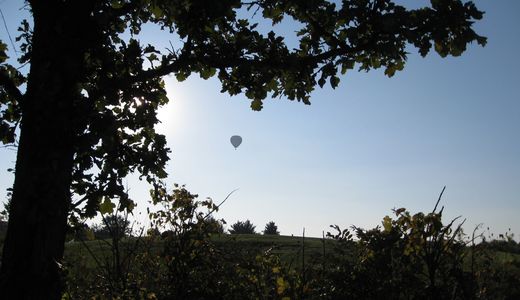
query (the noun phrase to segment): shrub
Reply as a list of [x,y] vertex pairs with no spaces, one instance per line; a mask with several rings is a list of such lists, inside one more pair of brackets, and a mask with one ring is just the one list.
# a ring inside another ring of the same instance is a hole
[[224,224],[226,224],[225,220],[221,219],[216,219],[212,216],[209,216],[205,221],[207,225],[207,229],[209,233],[214,234],[224,234],[225,230],[224,229]]
[[[458,218],[446,223],[442,222],[443,208],[437,211],[437,207],[430,213],[420,213],[412,214],[403,208],[393,210],[395,217],[385,216],[381,226],[368,230],[353,226],[351,230],[342,230],[337,226],[332,226],[337,230],[337,234],[327,234],[336,241],[332,254],[323,264],[322,271],[314,275],[310,283],[315,298],[332,299],[472,299],[520,299],[520,263],[515,259],[500,261],[483,245],[475,245],[475,235],[469,239],[462,232],[463,221],[456,225]],[[466,246],[471,243],[471,247]]]

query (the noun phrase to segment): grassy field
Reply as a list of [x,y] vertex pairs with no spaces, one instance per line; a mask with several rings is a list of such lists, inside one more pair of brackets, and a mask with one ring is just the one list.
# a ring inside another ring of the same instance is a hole
[[[305,238],[294,236],[272,235],[246,234],[223,234],[212,236],[211,240],[215,244],[217,248],[223,251],[232,248],[236,251],[238,250],[244,253],[260,253],[268,250],[279,256],[282,262],[294,268],[298,269],[304,264],[315,264],[322,260],[332,248],[334,241],[330,239],[310,238]],[[94,240],[82,242],[78,241],[67,242],[65,249],[65,259],[71,261],[78,259],[85,259],[88,267],[95,267],[96,263],[95,259],[101,260],[106,258],[111,250],[110,240]],[[134,238],[122,240],[121,247],[123,251],[134,248],[141,249],[148,248],[157,253],[161,252],[162,246],[162,241],[155,241],[152,245],[143,241],[139,241]],[[136,242],[138,246],[135,247]]]
[[[350,262],[364,267],[358,269],[354,268],[360,276],[377,275],[372,281],[382,278],[380,284],[393,284],[393,277],[379,277],[379,271],[386,268],[385,263],[372,265],[364,264],[364,256],[352,253],[365,253],[355,243],[347,244],[348,250],[340,256],[333,254],[334,249],[341,244],[334,239],[306,238],[295,236],[287,236],[239,234],[211,235],[211,253],[204,250],[190,262],[190,252],[179,261],[187,264],[189,270],[196,270],[188,283],[196,285],[213,281],[207,281],[208,276],[216,276],[210,270],[218,270],[226,275],[218,279],[231,286],[258,288],[254,280],[263,280],[260,286],[277,288],[278,278],[281,274],[279,270],[284,270],[284,286],[290,282],[295,291],[303,293],[303,285],[297,285],[298,281],[308,283],[306,292],[317,295],[330,284],[343,292],[356,291],[367,292],[373,289],[364,280],[357,282],[355,277],[348,277],[353,266]],[[169,291],[171,287],[165,262],[177,255],[165,254],[164,249],[170,245],[160,238],[139,238],[131,237],[122,239],[119,244],[120,265],[115,263],[116,254],[110,240],[72,241],[66,243],[64,265],[66,270],[69,294],[77,296],[92,295],[100,292],[126,290],[118,285],[122,282],[161,292]],[[475,274],[475,281],[466,281],[485,291],[489,299],[519,299],[518,281],[520,269],[520,254],[486,248],[479,249],[474,261],[478,268],[474,273],[471,267],[471,248],[467,247],[464,251],[462,268],[467,274]],[[406,287],[408,292],[425,289],[421,282],[415,281],[413,286],[395,284],[400,288]],[[423,274],[421,265],[417,270],[401,269],[412,274]],[[199,265],[204,267],[204,261],[211,261],[208,269],[198,269]],[[443,286],[450,286],[450,280],[437,282]],[[258,255],[266,252],[272,253],[277,256]],[[341,273],[341,266],[347,266],[346,273]],[[156,279],[162,284],[154,285]],[[127,274],[120,277],[116,274]],[[116,270],[115,266],[123,266]],[[260,263],[254,264],[257,259]]]
[[[229,249],[254,254],[269,251],[279,256],[282,262],[292,268],[299,269],[303,265],[318,265],[330,255],[336,242],[331,239],[313,238],[293,236],[249,234],[222,234],[212,236],[211,240],[220,250],[225,251]],[[65,254],[65,259],[71,261],[78,259],[85,259],[88,267],[95,267],[96,263],[95,259],[101,260],[106,259],[110,255],[111,248],[109,240],[95,240],[83,242],[75,241],[66,243]],[[121,247],[124,253],[128,249],[142,249],[136,251],[141,251],[147,248],[153,253],[160,253],[163,245],[161,240],[156,241],[152,244],[137,240],[135,237],[122,240]],[[520,254],[494,250],[490,250],[497,263],[512,262],[510,261],[520,262]],[[470,260],[470,255],[467,255],[466,259]],[[138,247],[134,247],[137,242]]]
[[305,256],[305,263],[315,264],[323,258],[330,251],[335,241],[328,239],[313,238],[290,236],[262,235],[256,235],[244,234],[242,235],[221,235],[213,238],[216,245],[221,248],[230,247],[238,247],[245,250],[258,251],[265,251],[269,249],[274,253],[278,255],[283,262],[295,268],[299,268],[303,264],[302,257]]

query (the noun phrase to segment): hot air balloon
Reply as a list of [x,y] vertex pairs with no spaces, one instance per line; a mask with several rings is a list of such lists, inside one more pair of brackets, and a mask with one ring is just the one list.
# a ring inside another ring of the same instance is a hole
[[230,140],[231,144],[235,147],[235,151],[236,150],[238,146],[242,143],[242,139],[241,137],[237,135],[232,135],[234,136],[231,136]]

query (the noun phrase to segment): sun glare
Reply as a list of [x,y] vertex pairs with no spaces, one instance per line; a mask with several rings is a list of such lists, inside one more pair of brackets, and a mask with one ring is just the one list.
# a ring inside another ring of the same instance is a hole
[[183,122],[186,120],[186,111],[185,102],[186,97],[185,89],[182,88],[179,83],[172,79],[166,79],[166,91],[169,102],[158,110],[158,118],[160,123],[156,125],[157,131],[162,134],[167,135],[178,133],[179,128],[182,127]]

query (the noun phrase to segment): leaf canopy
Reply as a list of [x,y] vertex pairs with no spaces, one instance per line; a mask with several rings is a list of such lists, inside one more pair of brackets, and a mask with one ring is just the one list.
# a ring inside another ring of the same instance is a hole
[[[171,73],[181,82],[196,72],[203,78],[217,77],[221,83],[221,91],[230,95],[243,94],[250,99],[252,110],[262,110],[264,99],[281,97],[310,104],[310,95],[317,85],[322,87],[328,83],[334,88],[340,84],[340,75],[354,69],[366,71],[383,68],[386,75],[391,76],[404,68],[410,47],[416,48],[423,57],[433,49],[442,56],[460,56],[472,41],[484,46],[487,40],[475,32],[471,26],[484,15],[473,3],[456,0],[431,0],[429,6],[417,9],[409,9],[390,0],[348,0],[338,1],[316,0],[264,0],[250,1],[228,0],[112,0],[66,1],[29,1],[33,22],[22,21],[18,40],[22,42],[20,63],[29,63],[43,51],[32,47],[35,33],[29,24],[38,26],[38,22],[55,22],[56,26],[77,26],[77,35],[62,37],[82,51],[80,75],[71,100],[74,104],[74,166],[71,189],[76,199],[71,209],[84,216],[93,216],[100,210],[110,210],[108,202],[101,203],[102,197],[119,198],[123,210],[134,206],[123,185],[123,178],[135,171],[152,183],[157,183],[166,176],[165,167],[169,153],[164,136],[156,132],[157,110],[168,102],[163,77]],[[15,143],[17,126],[30,105],[24,102],[23,86],[29,79],[7,62],[7,46],[0,42],[0,139],[4,144]],[[144,24],[151,24],[171,33],[171,48],[160,50],[155,46],[141,43]],[[290,49],[285,36],[274,31],[261,31],[255,21],[260,16],[275,26],[289,20],[296,25],[297,46]],[[68,54],[62,53],[65,62]]]

